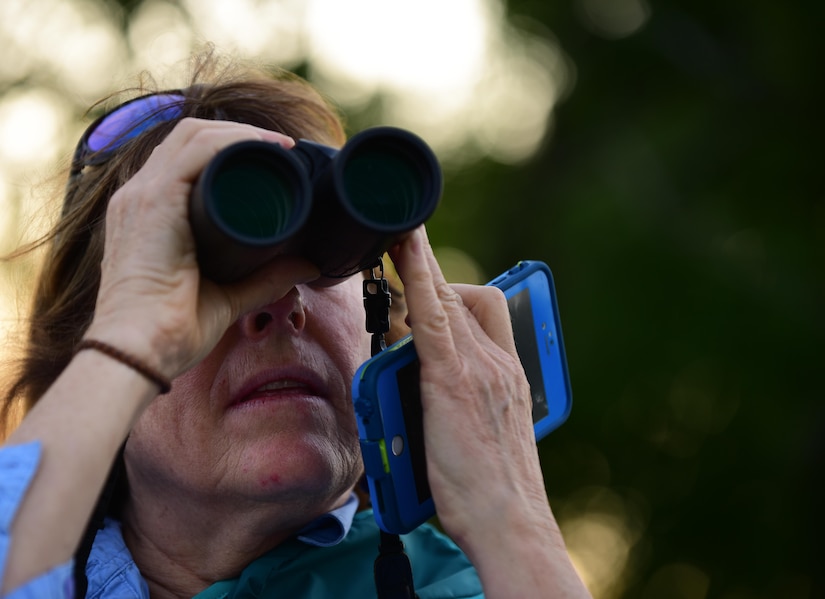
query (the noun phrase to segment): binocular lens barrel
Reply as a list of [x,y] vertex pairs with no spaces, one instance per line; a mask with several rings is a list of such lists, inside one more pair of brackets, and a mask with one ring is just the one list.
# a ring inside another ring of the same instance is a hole
[[390,127],[381,127],[366,130],[356,135],[339,150],[304,140],[299,141],[293,149],[286,150],[275,144],[258,141],[241,142],[228,147],[217,154],[203,171],[190,197],[190,219],[198,251],[199,264],[204,275],[219,282],[227,282],[241,278],[276,255],[288,253],[302,256],[315,263],[325,278],[342,278],[374,265],[379,257],[405,234],[421,224],[432,215],[440,199],[442,184],[441,169],[431,149],[413,133]]
[[241,241],[256,245],[266,245],[282,241],[298,230],[306,216],[306,210],[303,205],[307,202],[306,183],[301,177],[296,165],[279,155],[263,151],[256,145],[241,147],[232,146],[232,152],[213,169],[208,196],[214,219],[228,235]]
[[262,164],[238,164],[223,172],[215,179],[213,192],[216,197],[217,216],[230,228],[242,236],[254,238],[267,238],[273,235],[281,234],[288,229],[295,207],[294,191],[289,188],[288,181],[274,173],[264,169]]
[[343,188],[353,213],[371,225],[380,228],[406,227],[411,220],[416,220],[420,213],[427,210],[427,196],[425,192],[426,176],[417,162],[400,152],[393,152],[394,148],[366,148],[351,155],[343,168]]

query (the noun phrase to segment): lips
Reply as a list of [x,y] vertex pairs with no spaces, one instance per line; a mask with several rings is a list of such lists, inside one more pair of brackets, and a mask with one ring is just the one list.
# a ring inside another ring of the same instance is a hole
[[304,390],[309,388],[307,385],[299,381],[283,380],[281,381],[272,382],[261,386],[253,392],[253,394],[262,393],[270,391],[276,391],[288,389]]
[[254,401],[273,400],[280,398],[313,397],[325,398],[328,396],[326,383],[314,372],[301,367],[291,367],[289,368],[281,368],[260,373],[246,380],[245,384],[236,392],[232,394],[232,398],[228,406],[229,408]]

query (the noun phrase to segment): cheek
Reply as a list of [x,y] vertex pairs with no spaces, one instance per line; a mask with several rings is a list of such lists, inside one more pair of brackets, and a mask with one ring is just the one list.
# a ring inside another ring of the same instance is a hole
[[314,299],[316,323],[321,329],[318,333],[320,339],[326,340],[329,354],[340,366],[342,370],[352,374],[362,362],[370,357],[370,335],[366,330],[366,314],[364,309],[362,293],[362,280],[358,277],[353,277],[338,285],[319,291]]
[[174,381],[172,390],[168,394],[156,398],[147,408],[135,424],[130,434],[129,445],[135,454],[165,460],[171,455],[185,456],[191,448],[204,446],[204,437],[208,437],[210,429],[209,413],[203,404],[208,392],[202,386],[206,380],[202,371],[209,364],[201,363]]
[[181,453],[176,449],[180,444],[181,431],[179,423],[181,419],[169,405],[161,403],[168,398],[164,397],[158,399],[145,410],[133,427],[127,440],[125,451],[126,460],[131,472],[135,472],[140,480],[168,476],[170,470],[174,470],[174,465],[169,463],[168,456]]
[[363,314],[359,314],[360,318],[355,320],[353,325],[347,328],[341,327],[339,336],[336,336],[337,348],[337,355],[340,356],[341,363],[350,375],[354,375],[356,369],[366,360],[370,358],[371,340],[371,335],[365,330]]

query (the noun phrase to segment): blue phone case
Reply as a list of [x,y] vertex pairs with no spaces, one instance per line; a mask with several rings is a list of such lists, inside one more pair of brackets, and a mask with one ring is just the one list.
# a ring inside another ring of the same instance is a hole
[[[418,387],[418,361],[411,335],[407,336],[361,365],[354,375],[352,393],[366,475],[377,523],[384,531],[394,534],[405,534],[436,514],[426,475],[426,462]],[[523,261],[487,283],[504,291],[513,321],[518,351],[531,385],[536,440],[540,440],[565,421],[572,407],[572,396],[552,274],[546,263],[535,261]]]
[[[530,383],[533,397],[533,416],[536,441],[541,440],[566,420],[572,406],[572,394],[553,277],[549,267],[541,261],[521,261],[509,270],[495,278],[488,284],[502,289],[508,301],[518,352]],[[520,326],[530,326],[531,330],[516,330]],[[519,318],[519,311],[527,312],[524,318]]]

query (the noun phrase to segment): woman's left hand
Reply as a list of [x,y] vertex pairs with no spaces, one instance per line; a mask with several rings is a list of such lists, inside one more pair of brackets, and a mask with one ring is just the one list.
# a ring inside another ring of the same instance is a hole
[[411,327],[420,363],[420,382],[429,483],[441,524],[467,554],[478,570],[488,597],[528,597],[538,588],[546,589],[548,597],[589,597],[572,565],[548,502],[533,429],[531,391],[515,347],[507,303],[502,291],[494,287],[447,284],[437,263],[422,226],[390,252],[404,286]]
[[424,231],[420,229],[403,242],[392,256],[404,284],[409,313],[408,320],[414,336],[421,367],[421,389],[429,476],[434,499],[441,520],[457,538],[467,535],[485,509],[491,518],[520,494],[530,501],[547,504],[532,425],[532,403],[529,386],[515,347],[506,299],[500,289],[492,287],[447,284],[435,259]]

